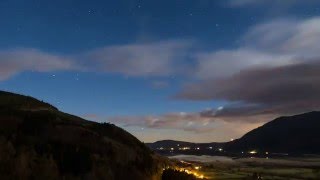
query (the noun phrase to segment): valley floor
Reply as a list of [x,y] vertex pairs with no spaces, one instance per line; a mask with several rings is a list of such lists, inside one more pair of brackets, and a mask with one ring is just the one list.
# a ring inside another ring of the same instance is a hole
[[169,158],[175,162],[176,166],[184,170],[195,172],[207,179],[260,179],[258,178],[267,179],[273,179],[282,180],[293,179],[291,180],[300,179],[320,179],[320,158],[276,158],[278,159],[270,158],[253,158],[233,159],[228,157],[214,156],[204,156],[182,155],[174,156]]

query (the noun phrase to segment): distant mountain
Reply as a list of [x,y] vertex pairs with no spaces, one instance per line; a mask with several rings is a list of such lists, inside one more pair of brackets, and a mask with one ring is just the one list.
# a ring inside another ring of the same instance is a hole
[[313,154],[320,154],[320,112],[312,112],[308,113],[286,117],[281,117],[274,120],[258,128],[251,131],[246,134],[241,138],[226,144],[225,149],[228,151],[233,151],[235,152],[256,150],[262,152],[282,153]]
[[[150,148],[161,154],[175,154],[216,155],[222,154],[223,155],[246,154],[251,151],[255,151],[259,154],[264,154],[267,152],[271,154],[301,154],[320,154],[320,112],[312,112],[304,114],[286,117],[280,117],[260,127],[249,132],[239,139],[233,141],[222,143],[194,143],[177,141],[167,140],[147,144]],[[183,147],[188,147],[188,149],[183,149]]]
[[30,97],[0,91],[0,175],[1,179],[46,179],[50,180],[67,179],[106,179],[110,180],[127,179],[147,180],[154,179],[160,179],[161,175],[163,162],[161,158],[152,153],[146,146],[133,136],[127,132],[111,124],[105,123],[102,124],[85,120],[78,117],[61,112],[53,106]]

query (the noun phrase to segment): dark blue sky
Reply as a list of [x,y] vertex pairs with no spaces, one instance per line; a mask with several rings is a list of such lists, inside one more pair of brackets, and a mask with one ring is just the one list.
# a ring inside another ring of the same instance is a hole
[[[217,122],[199,117],[195,114],[206,109],[218,109],[228,104],[242,104],[243,99],[218,98],[202,96],[178,98],[174,97],[187,88],[189,84],[227,76],[234,72],[253,64],[264,64],[265,59],[281,56],[293,56],[291,52],[275,52],[259,48],[268,46],[273,43],[282,43],[274,40],[270,43],[267,38],[291,39],[280,32],[283,28],[275,22],[280,21],[284,27],[299,27],[314,19],[316,25],[310,27],[316,29],[320,4],[312,0],[307,2],[286,0],[282,1],[234,0],[161,0],[119,0],[115,1],[99,0],[88,1],[84,0],[57,0],[53,1],[41,0],[0,0],[0,67],[0,89],[16,92],[33,96],[51,103],[64,111],[97,121],[110,121],[121,126],[146,141],[169,138],[180,139],[187,137],[194,141],[221,141],[240,136],[246,131],[260,125],[261,121],[252,123],[242,122],[243,128],[239,131],[234,130],[233,126],[238,126],[239,122],[231,124],[230,121]],[[248,62],[217,65],[211,62],[222,61],[226,58],[253,59]],[[301,31],[287,31],[292,37]],[[183,121],[185,114],[189,114],[193,117]],[[278,64],[271,59],[266,65]],[[276,37],[265,33],[275,31]],[[213,133],[216,126],[222,129]],[[262,36],[250,38],[255,33]],[[264,24],[272,24],[273,29]],[[259,44],[260,40],[268,44]]]

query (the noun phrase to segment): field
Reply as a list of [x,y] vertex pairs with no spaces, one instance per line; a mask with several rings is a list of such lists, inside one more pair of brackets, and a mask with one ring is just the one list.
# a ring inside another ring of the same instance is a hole
[[253,158],[233,159],[228,157],[206,156],[192,156],[178,155],[180,156],[169,157],[175,161],[180,162],[180,167],[182,163],[188,165],[183,168],[192,168],[198,173],[203,175],[207,179],[257,179],[260,177],[263,179],[280,179],[278,180],[290,179],[294,180],[295,179],[320,179],[320,158],[276,158],[278,159],[270,158]]

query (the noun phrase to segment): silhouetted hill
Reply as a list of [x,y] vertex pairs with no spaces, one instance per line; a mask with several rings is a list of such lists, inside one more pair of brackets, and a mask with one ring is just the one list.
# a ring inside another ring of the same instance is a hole
[[58,179],[106,179],[110,180],[115,179],[135,179],[142,180],[159,179],[161,176],[162,164],[162,160],[151,152],[146,146],[133,136],[122,129],[107,123],[102,124],[85,120],[78,117],[61,112],[56,108],[46,103],[42,102],[30,97],[0,91],[0,179]]
[[293,153],[304,154],[313,153],[320,154],[320,112],[311,112],[303,114],[287,117],[281,117],[274,120],[258,128],[251,131],[246,134],[241,138],[232,142],[227,143],[226,150],[239,152],[240,151],[244,151],[257,150],[262,152],[285,153]]

